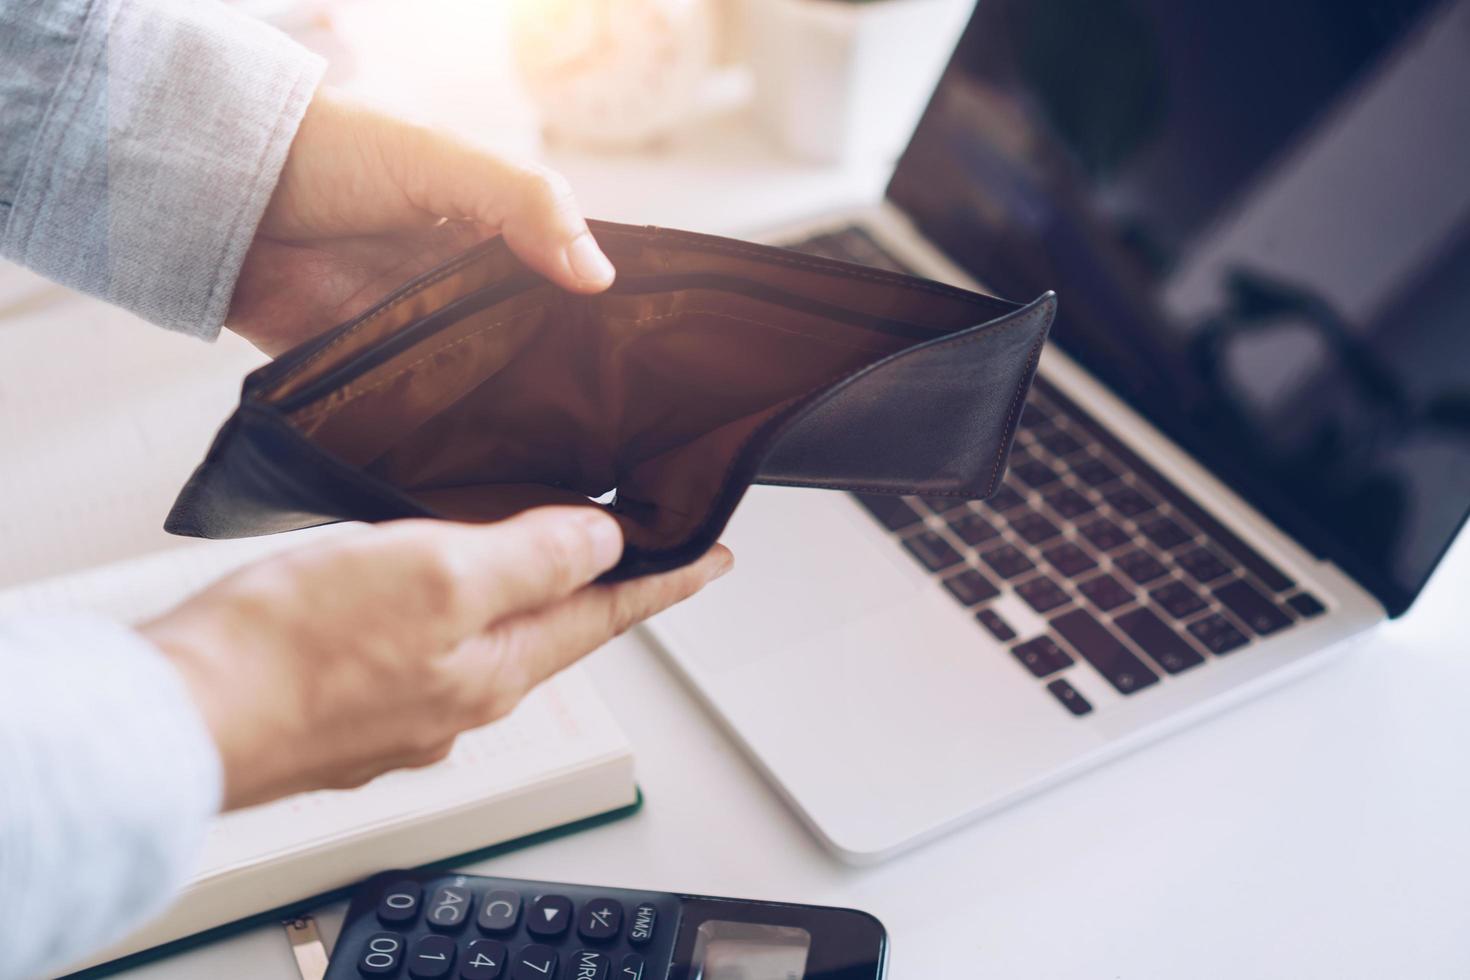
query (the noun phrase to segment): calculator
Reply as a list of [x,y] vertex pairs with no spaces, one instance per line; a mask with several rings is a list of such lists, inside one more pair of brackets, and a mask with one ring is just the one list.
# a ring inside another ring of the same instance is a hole
[[381,873],[363,884],[353,897],[326,974],[327,980],[398,977],[420,980],[878,980],[886,974],[887,937],[881,922],[867,913],[849,909],[420,871]]

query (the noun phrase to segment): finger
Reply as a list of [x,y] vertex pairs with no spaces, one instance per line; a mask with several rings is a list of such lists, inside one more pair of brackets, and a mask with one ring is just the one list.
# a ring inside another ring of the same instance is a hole
[[689,597],[730,570],[734,559],[728,549],[718,543],[695,563],[670,572],[620,583],[586,588],[553,605],[499,624],[483,642],[466,644],[458,653],[454,667],[463,679],[464,691],[471,703],[483,707],[481,722],[505,714],[526,692],[636,624]]
[[611,516],[595,506],[541,507],[494,524],[474,525],[440,521],[405,521],[383,525],[376,547],[399,551],[398,565],[416,571],[422,583],[434,596],[433,607],[455,640],[483,631],[487,625],[502,618],[546,606],[575,593],[618,562],[623,546],[621,528]]
[[610,286],[615,276],[614,268],[594,239],[566,180],[554,171],[539,165],[508,160],[472,144],[435,131],[425,131],[410,152],[420,155],[421,162],[404,168],[412,176],[406,191],[417,206],[442,217],[474,219],[502,233],[513,252],[528,265],[562,287],[577,292],[598,292]]

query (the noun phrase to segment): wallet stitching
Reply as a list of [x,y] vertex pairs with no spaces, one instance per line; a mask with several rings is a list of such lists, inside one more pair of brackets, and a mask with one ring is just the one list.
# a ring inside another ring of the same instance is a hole
[[463,269],[485,254],[485,248],[475,248],[470,251],[450,261],[402,294],[393,298],[349,327],[340,335],[287,372],[275,385],[278,390],[319,360],[334,348],[345,342],[366,326],[424,291]]
[[483,326],[449,343],[434,349],[386,377],[368,386],[356,389],[344,389],[341,399],[314,412],[302,412],[295,417],[299,422],[306,423],[319,421],[337,412],[353,401],[383,387],[438,355],[476,338],[506,324],[529,315],[544,312],[546,307],[538,307],[524,310],[509,317]]

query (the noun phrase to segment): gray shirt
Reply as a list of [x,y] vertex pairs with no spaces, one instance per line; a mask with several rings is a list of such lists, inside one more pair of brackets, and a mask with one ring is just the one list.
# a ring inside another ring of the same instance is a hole
[[[65,285],[105,299],[171,329],[211,339],[221,328],[240,267],[323,65],[281,34],[213,0],[0,0],[0,254]],[[170,663],[131,629],[103,620],[73,616],[0,622],[0,980],[50,974],[156,915],[184,880],[221,797],[220,760],[202,719]]]

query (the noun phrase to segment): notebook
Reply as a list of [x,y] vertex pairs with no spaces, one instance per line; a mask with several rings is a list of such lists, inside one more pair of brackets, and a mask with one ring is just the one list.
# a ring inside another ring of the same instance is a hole
[[[461,736],[447,760],[424,769],[390,773],[354,790],[309,793],[220,816],[210,831],[191,881],[171,910],[119,944],[72,966],[82,969],[341,888],[382,869],[427,864],[633,805],[637,799],[631,746],[581,668],[571,668],[531,693],[508,718]],[[353,530],[324,528],[262,538],[190,545],[0,592],[0,615],[88,608],[131,622],[151,616],[241,564],[284,547]]]

